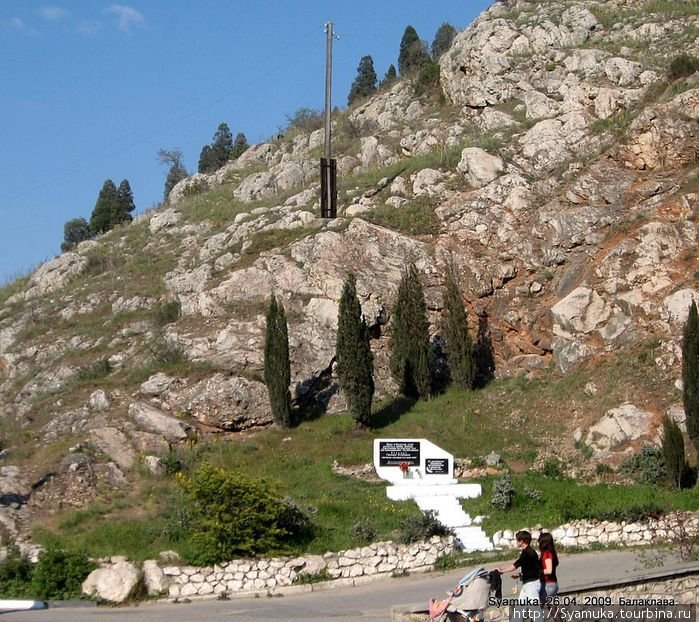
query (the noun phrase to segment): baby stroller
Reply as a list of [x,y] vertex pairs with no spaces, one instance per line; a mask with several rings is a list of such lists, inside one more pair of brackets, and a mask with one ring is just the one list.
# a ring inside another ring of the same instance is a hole
[[502,583],[500,573],[495,570],[489,572],[482,568],[478,568],[463,576],[458,584],[449,594],[447,599],[440,601],[430,599],[428,607],[430,619],[439,622],[483,622],[485,608],[487,607],[489,598],[492,592],[498,601],[502,599]]

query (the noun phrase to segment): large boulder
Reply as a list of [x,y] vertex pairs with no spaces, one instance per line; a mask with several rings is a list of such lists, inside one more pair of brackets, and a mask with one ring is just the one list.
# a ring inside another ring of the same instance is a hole
[[113,603],[122,603],[130,596],[139,580],[139,571],[134,565],[126,561],[119,561],[110,566],[97,569],[91,572],[82,584],[82,592],[89,597],[97,597]]

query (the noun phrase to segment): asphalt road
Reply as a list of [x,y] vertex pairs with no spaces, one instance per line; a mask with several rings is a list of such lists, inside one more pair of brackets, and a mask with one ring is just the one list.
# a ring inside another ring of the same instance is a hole
[[[298,620],[317,622],[335,619],[362,622],[390,622],[391,608],[395,605],[418,603],[426,604],[431,597],[442,599],[468,569],[444,573],[417,574],[400,578],[388,578],[354,587],[320,588],[316,585],[317,591],[262,598],[239,597],[226,601],[207,600],[188,603],[151,603],[133,607],[101,607],[51,608],[47,610],[3,613],[0,617],[0,622],[82,622],[103,620],[107,622],[205,622],[220,620],[232,622]],[[675,558],[665,559],[663,565],[651,565],[634,551],[612,551],[561,556],[558,576],[562,588],[605,582],[609,580],[645,576],[671,570],[697,566],[696,562],[688,564]],[[503,596],[510,595],[515,582],[506,575],[503,582]],[[488,564],[488,569],[505,563]]]

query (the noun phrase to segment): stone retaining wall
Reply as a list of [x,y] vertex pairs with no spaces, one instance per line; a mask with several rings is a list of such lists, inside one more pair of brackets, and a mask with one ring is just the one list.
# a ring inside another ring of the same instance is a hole
[[375,575],[411,572],[432,568],[438,558],[454,551],[454,537],[442,538],[436,537],[427,542],[408,545],[399,545],[392,542],[376,543],[361,548],[315,556],[252,560],[236,560],[211,567],[165,566],[162,570],[164,580],[161,584],[172,598],[188,598],[230,594],[243,591],[267,591],[273,593],[277,588],[289,586],[302,580],[302,575],[312,576],[317,575],[332,579],[343,579],[365,577]]
[[[592,545],[620,545],[625,546],[644,545],[671,540],[680,541],[684,538],[699,536],[699,514],[678,512],[660,518],[639,522],[585,521],[572,521],[551,530],[556,546],[588,548]],[[493,543],[496,548],[516,548],[515,531],[505,530],[494,533]],[[539,525],[528,530],[532,533],[535,542],[543,528]]]

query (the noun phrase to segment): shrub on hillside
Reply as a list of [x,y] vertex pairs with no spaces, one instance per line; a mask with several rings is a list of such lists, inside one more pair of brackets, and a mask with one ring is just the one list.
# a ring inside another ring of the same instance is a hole
[[454,531],[444,525],[438,520],[434,511],[428,511],[418,516],[410,517],[404,520],[401,527],[401,534],[398,540],[405,544],[422,541],[426,540],[434,536],[440,536],[453,535]]
[[670,64],[668,70],[668,79],[673,80],[689,76],[698,71],[699,71],[699,59],[687,54],[681,54],[673,59]]
[[492,494],[490,503],[495,509],[505,510],[511,507],[514,500],[515,491],[511,476],[509,474],[505,474],[493,483]]
[[30,597],[30,586],[34,568],[33,564],[27,559],[21,556],[16,548],[11,548],[8,552],[7,556],[0,564],[0,586],[2,586],[2,594],[4,598],[14,598],[21,599]]
[[228,472],[205,463],[190,477],[177,475],[185,493],[189,510],[187,538],[191,547],[187,561],[196,565],[209,565],[230,560],[239,556],[250,556],[288,552],[292,543],[311,534],[312,526],[310,518],[294,504],[277,496],[274,486],[263,480],[251,478],[239,472]]
[[82,584],[90,572],[95,568],[95,564],[89,560],[85,554],[72,552],[56,549],[49,549],[41,554],[33,572],[31,583],[31,591],[34,598],[41,599],[62,600],[82,597]]
[[667,476],[662,449],[653,445],[648,444],[644,444],[638,453],[623,461],[618,468],[618,472],[629,476],[638,481],[643,483],[656,484],[663,482]]

